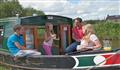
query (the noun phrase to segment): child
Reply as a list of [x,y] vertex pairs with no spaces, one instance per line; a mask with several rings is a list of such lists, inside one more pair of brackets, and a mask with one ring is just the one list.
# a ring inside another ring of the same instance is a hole
[[53,25],[50,23],[46,23],[45,28],[44,38],[43,47],[45,51],[46,55],[52,55],[51,48],[53,43],[53,39],[57,38],[56,37],[56,34],[54,34],[53,29]]

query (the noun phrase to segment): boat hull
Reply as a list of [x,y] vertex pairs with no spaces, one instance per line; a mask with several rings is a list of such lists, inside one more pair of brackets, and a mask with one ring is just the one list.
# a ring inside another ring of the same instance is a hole
[[119,61],[120,57],[120,53],[114,52],[106,52],[104,53],[99,53],[95,54],[97,53],[92,54],[88,54],[72,55],[66,55],[56,56],[58,55],[54,56],[56,55],[52,56],[44,56],[28,57],[27,59],[29,63],[29,64],[34,65],[38,66],[36,67],[45,68],[68,68],[77,69],[92,68],[103,67],[118,66],[120,65],[120,59]]
[[[72,55],[51,55],[47,56],[49,55],[34,56],[30,56],[23,58],[21,58],[17,59],[21,62],[16,61],[18,62],[15,61],[14,63],[13,57],[8,54],[5,54],[0,52],[0,57],[1,55],[0,61],[3,61],[5,63],[6,63],[19,66],[23,66],[24,69],[24,67],[35,68],[49,68],[56,69],[54,68],[65,69],[99,69],[103,68],[101,69],[107,68],[111,69],[112,68],[116,68],[118,69],[120,65],[120,53],[119,53],[116,51],[112,52],[100,52],[94,53],[89,52],[89,54],[87,53],[78,53],[75,55],[76,54]],[[3,59],[2,57],[4,57],[4,60]],[[9,58],[9,63],[8,61]],[[11,63],[10,61],[11,58]]]

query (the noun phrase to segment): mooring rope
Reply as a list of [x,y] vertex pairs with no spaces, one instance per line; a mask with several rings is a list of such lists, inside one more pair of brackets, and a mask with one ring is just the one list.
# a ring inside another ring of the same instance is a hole
[[119,49],[116,53],[106,58],[106,59],[92,67],[87,68],[86,70],[90,70],[95,68],[101,64],[108,60],[114,56],[120,53],[120,51]]

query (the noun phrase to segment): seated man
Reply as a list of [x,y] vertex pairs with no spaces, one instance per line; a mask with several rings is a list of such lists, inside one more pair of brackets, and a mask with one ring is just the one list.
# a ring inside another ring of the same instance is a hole
[[74,23],[74,25],[72,29],[72,38],[76,41],[74,42],[68,46],[65,50],[66,53],[70,53],[76,51],[77,45],[80,44],[82,38],[84,34],[83,35],[82,25],[83,27],[82,23],[82,19],[80,18],[75,18]]
[[13,56],[24,57],[22,56],[33,55],[41,55],[41,53],[34,50],[27,50],[25,46],[24,45],[24,41],[23,37],[24,29],[22,26],[17,24],[17,25],[14,26],[13,31],[14,29],[14,34],[13,34],[9,37],[7,41],[7,45],[9,50],[12,54]]

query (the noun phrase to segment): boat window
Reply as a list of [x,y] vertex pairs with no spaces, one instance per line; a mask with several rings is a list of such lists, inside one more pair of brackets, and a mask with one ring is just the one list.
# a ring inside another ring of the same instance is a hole
[[38,38],[37,42],[38,40],[38,50],[44,55],[45,54],[44,50],[42,46],[43,44],[44,38],[45,26],[39,26],[37,29],[37,35],[38,33],[37,37],[38,36],[37,40]]
[[35,47],[34,43],[35,45],[34,40],[33,28],[27,28],[26,31],[26,35],[25,33],[26,37],[25,38],[26,42],[26,46],[28,49],[32,49],[35,48],[34,45]]
[[39,41],[38,39],[39,43],[39,47],[42,47],[42,45],[44,38],[45,27],[44,26],[40,26],[37,30],[38,33],[38,37]]
[[53,28],[54,32],[56,35],[56,39],[54,39],[53,44],[52,52],[55,56],[56,55],[60,54],[60,31],[59,26],[54,26]]

